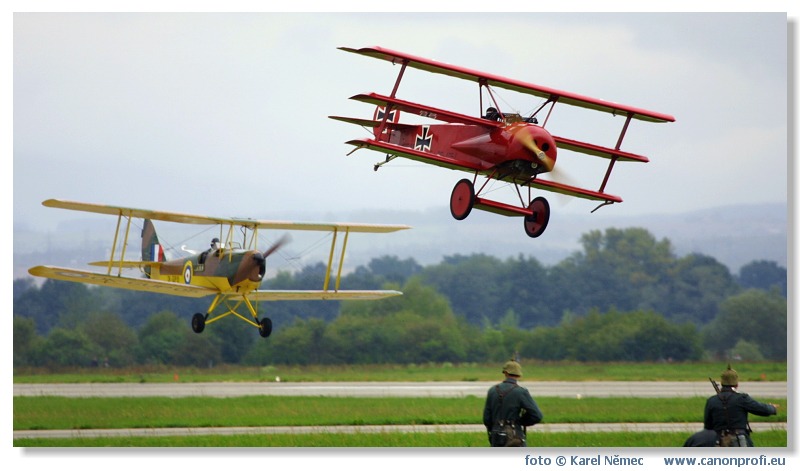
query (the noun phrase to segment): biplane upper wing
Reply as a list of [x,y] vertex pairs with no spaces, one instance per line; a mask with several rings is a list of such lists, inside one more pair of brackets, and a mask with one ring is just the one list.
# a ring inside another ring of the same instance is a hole
[[534,84],[449,64],[404,53],[380,47],[379,46],[360,48],[339,47],[344,51],[385,60],[395,63],[405,63],[408,67],[485,84],[539,97],[551,101],[604,112],[616,115],[630,116],[634,119],[652,122],[672,122],[676,119],[670,115],[580,95]]
[[153,210],[139,209],[116,206],[95,204],[53,199],[43,201],[43,205],[49,207],[82,211],[119,216],[142,218],[188,224],[228,224],[243,227],[306,231],[326,231],[345,230],[351,232],[374,233],[384,233],[393,232],[411,228],[405,225],[335,222],[331,223],[319,222],[301,222],[239,218],[223,218]]
[[145,278],[135,278],[97,273],[81,270],[49,266],[37,266],[29,269],[29,273],[36,276],[65,281],[77,282],[119,288],[188,297],[202,297],[217,294],[217,290],[194,285],[175,283]]

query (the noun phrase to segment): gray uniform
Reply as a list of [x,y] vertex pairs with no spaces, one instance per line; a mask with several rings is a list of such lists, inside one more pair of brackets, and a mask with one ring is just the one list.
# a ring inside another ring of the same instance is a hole
[[776,408],[772,405],[756,401],[747,394],[738,392],[729,386],[723,386],[719,394],[709,397],[706,402],[704,414],[704,428],[716,431],[719,436],[726,430],[737,436],[741,436],[749,447],[754,446],[750,436],[750,430],[748,419],[750,413],[761,416],[767,416],[777,414]]
[[483,415],[483,421],[489,435],[489,441],[492,446],[506,446],[493,439],[492,432],[497,429],[501,421],[505,424],[510,424],[519,434],[522,439],[522,446],[526,445],[525,427],[534,425],[541,422],[543,418],[543,414],[527,389],[517,384],[517,380],[513,378],[508,379],[489,389],[486,400]]

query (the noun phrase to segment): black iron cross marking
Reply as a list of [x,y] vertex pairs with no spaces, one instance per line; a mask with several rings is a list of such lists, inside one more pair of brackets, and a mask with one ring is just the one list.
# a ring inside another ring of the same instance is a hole
[[423,152],[430,151],[431,149],[433,134],[429,130],[429,126],[422,126],[422,134],[416,134],[415,149]]
[[[379,121],[383,120],[384,117],[386,113],[385,112],[385,108],[383,107],[378,107],[377,109],[377,113],[376,120]],[[387,121],[390,122],[395,122],[396,110],[393,109],[389,112]]]

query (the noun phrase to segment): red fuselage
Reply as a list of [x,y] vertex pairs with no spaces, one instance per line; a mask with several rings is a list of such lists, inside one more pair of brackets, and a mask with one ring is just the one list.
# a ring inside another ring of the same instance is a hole
[[[537,125],[524,122],[516,122],[490,130],[482,126],[458,124],[438,124],[411,126],[391,130],[388,142],[417,150],[426,152],[477,165],[487,171],[496,169],[506,170],[521,178],[528,178],[536,174],[550,171],[556,159],[557,149],[555,141],[548,131]],[[543,152],[551,162],[549,166],[538,157],[530,142]],[[380,140],[387,141],[385,134]]]

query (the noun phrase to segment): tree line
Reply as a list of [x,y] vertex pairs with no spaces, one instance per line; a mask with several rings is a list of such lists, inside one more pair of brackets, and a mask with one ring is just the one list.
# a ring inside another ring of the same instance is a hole
[[[266,342],[241,322],[221,321],[199,335],[190,331],[188,319],[208,306],[206,301],[48,280],[38,287],[30,278],[14,281],[14,364],[39,366],[165,364],[207,366],[222,363],[249,364],[338,364],[498,361],[512,353],[543,360],[610,361],[679,361],[736,355],[740,358],[786,360],[786,270],[773,262],[753,261],[735,275],[713,258],[698,253],[676,258],[668,239],[657,240],[643,228],[594,230],[581,236],[582,249],[550,268],[524,255],[504,260],[485,254],[448,256],[440,263],[423,268],[412,259],[401,260],[392,256],[376,258],[347,275],[341,284],[351,289],[401,289],[405,295],[380,301],[319,301],[259,303],[277,325],[273,334]],[[325,273],[323,264],[314,264],[294,273],[282,272],[264,283],[265,287],[284,289],[311,289],[320,285]]]

